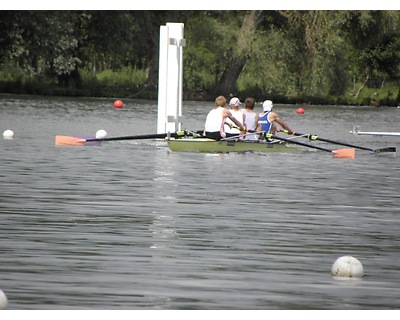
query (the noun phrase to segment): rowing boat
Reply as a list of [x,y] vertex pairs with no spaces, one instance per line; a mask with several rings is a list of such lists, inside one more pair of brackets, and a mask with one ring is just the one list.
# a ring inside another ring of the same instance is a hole
[[172,151],[191,152],[214,153],[245,152],[251,151],[256,152],[294,152],[301,149],[293,146],[300,146],[319,150],[331,153],[334,158],[338,158],[355,159],[355,149],[367,150],[376,153],[396,153],[396,147],[389,147],[374,149],[323,138],[313,135],[306,135],[298,133],[292,133],[290,134],[302,137],[306,137],[310,140],[319,140],[325,142],[346,146],[351,148],[333,150],[319,146],[290,139],[270,134],[264,134],[268,141],[262,140],[253,141],[249,140],[239,140],[235,137],[218,141],[199,136],[198,132],[188,131],[179,131],[181,132],[142,135],[114,137],[108,138],[87,138],[68,136],[56,136],[55,141],[55,145],[60,146],[79,146],[90,145],[104,141],[155,139],[166,139],[168,146]]
[[231,140],[222,140],[218,141],[206,138],[181,138],[177,139],[167,139],[168,146],[172,151],[179,152],[188,152],[211,153],[247,152],[294,152],[300,149],[281,141],[276,141],[272,142],[244,140],[239,141]]

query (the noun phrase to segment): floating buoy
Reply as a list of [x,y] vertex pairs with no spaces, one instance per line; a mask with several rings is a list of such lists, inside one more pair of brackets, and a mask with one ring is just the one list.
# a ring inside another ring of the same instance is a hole
[[2,290],[0,290],[0,310],[3,310],[8,309],[8,300],[6,296]]
[[331,271],[331,275],[335,277],[342,278],[362,278],[364,274],[363,273],[363,267],[360,261],[357,259],[351,256],[342,256],[336,260],[332,266]]
[[123,108],[123,104],[124,105],[122,101],[120,100],[116,100],[114,103],[114,108]]
[[106,138],[107,134],[108,133],[104,130],[98,130],[96,133],[96,139],[101,139]]
[[296,111],[297,114],[304,114],[305,112],[305,110],[304,109],[300,107],[300,109],[299,107]]
[[3,138],[6,139],[13,139],[14,133],[12,130],[5,130],[3,134]]

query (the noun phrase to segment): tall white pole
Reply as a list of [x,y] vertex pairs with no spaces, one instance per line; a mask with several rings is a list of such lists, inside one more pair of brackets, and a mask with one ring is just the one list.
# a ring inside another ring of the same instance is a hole
[[157,133],[165,133],[166,125],[167,96],[167,80],[168,42],[168,27],[164,26],[160,26],[159,57],[159,69],[158,92],[158,114]]
[[167,23],[166,26],[160,26],[160,43],[158,97],[158,114],[157,133],[174,132],[181,130],[182,104],[182,92],[183,70],[182,66],[183,58],[183,51],[182,49],[185,45],[185,40],[183,37],[184,23]]

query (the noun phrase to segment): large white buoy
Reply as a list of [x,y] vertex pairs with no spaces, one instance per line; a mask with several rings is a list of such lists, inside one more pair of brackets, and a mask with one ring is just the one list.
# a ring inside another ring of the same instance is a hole
[[101,139],[106,138],[107,134],[108,133],[104,130],[98,130],[96,133],[96,139]]
[[331,275],[335,277],[344,278],[362,278],[364,274],[363,269],[361,262],[357,259],[351,256],[342,256],[336,260],[332,266],[331,271]]
[[3,310],[8,309],[8,300],[6,296],[2,290],[0,290],[0,310]]
[[5,130],[3,133],[3,138],[6,139],[13,139],[14,136],[14,132],[11,130]]

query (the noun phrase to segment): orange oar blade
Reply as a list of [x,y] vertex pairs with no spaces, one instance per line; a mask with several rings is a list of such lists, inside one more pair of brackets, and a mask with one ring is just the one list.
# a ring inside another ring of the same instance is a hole
[[346,148],[348,149],[343,149],[333,150],[332,153],[334,158],[341,158],[354,159],[355,157],[355,149],[353,148]]
[[58,146],[84,146],[86,141],[85,139],[73,137],[71,136],[56,136],[55,141],[55,145]]

